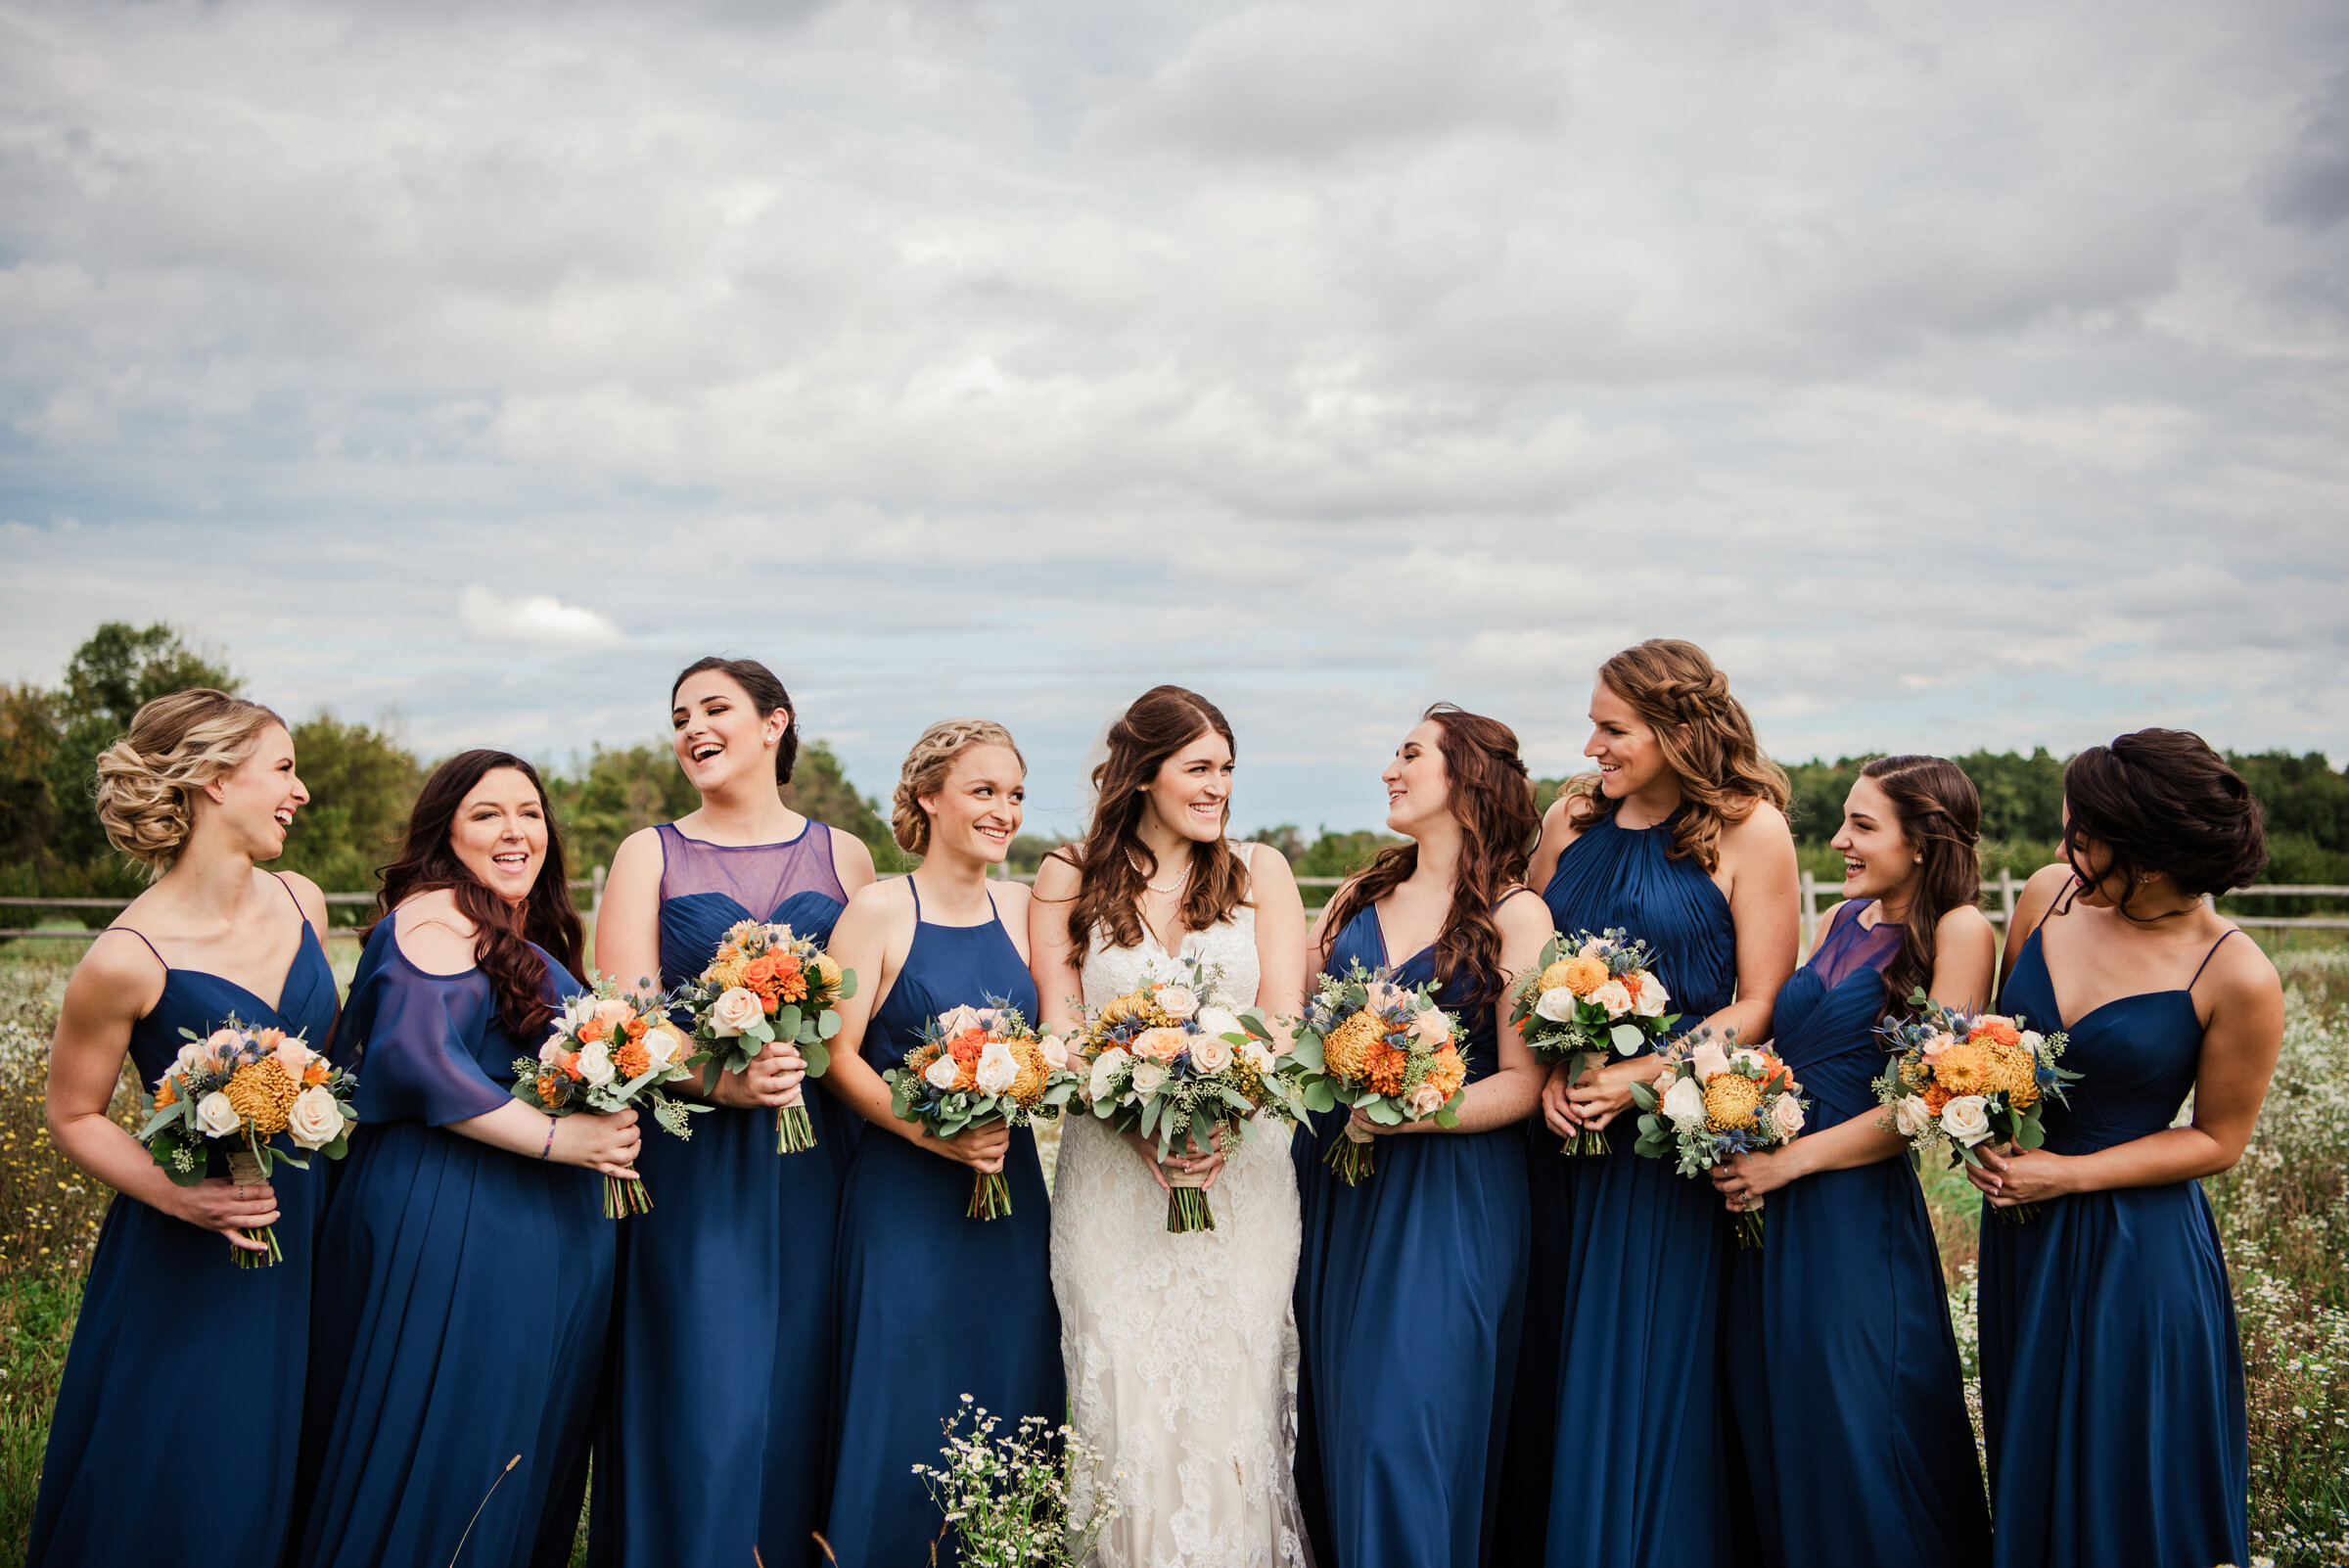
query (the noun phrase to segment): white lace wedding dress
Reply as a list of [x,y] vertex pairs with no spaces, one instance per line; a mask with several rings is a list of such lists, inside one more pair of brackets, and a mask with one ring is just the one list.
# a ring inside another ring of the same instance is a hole
[[[1100,1119],[1078,1113],[1064,1127],[1052,1205],[1051,1262],[1074,1426],[1104,1458],[1102,1473],[1122,1504],[1092,1559],[1104,1568],[1270,1568],[1310,1563],[1293,1477],[1298,1343],[1291,1303],[1300,1246],[1300,1212],[1285,1124],[1263,1116],[1228,1160],[1210,1195],[1216,1229],[1177,1235],[1165,1230],[1167,1198],[1131,1148]],[[1244,905],[1226,924],[1183,936],[1178,954],[1220,970],[1218,1000],[1235,1010],[1254,1004],[1260,976],[1252,909]],[[1089,947],[1080,978],[1088,1008],[1135,989],[1163,948],[1146,930],[1139,948]]]

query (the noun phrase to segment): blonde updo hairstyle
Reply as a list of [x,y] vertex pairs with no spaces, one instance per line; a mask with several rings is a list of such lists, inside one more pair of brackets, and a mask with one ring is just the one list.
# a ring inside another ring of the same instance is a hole
[[926,855],[931,838],[931,816],[920,805],[921,796],[941,793],[956,760],[966,751],[981,745],[998,745],[1011,751],[1025,771],[1025,759],[1007,728],[990,719],[960,718],[938,721],[925,730],[906,756],[892,801],[892,831],[897,844],[909,854]]
[[102,826],[115,849],[150,867],[150,881],[160,877],[172,866],[194,826],[194,798],[202,789],[234,770],[252,756],[261,732],[271,725],[286,727],[283,718],[265,706],[210,688],[194,688],[155,699],[140,707],[125,736],[105,750],[96,761],[96,807]]

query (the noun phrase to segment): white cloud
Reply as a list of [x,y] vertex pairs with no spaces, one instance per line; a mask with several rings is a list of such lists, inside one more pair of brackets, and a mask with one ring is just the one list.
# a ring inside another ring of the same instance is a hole
[[508,599],[480,584],[468,584],[458,598],[458,620],[464,635],[477,641],[558,648],[602,648],[619,646],[627,640],[611,620],[599,612],[563,603],[550,596],[533,594]]

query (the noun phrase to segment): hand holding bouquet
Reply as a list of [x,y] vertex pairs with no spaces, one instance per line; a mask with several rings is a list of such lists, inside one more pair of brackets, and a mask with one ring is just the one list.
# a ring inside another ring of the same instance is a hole
[[[1009,1127],[1054,1119],[1083,1083],[1065,1044],[1056,1037],[1037,1037],[1018,1010],[999,998],[988,998],[985,1008],[958,1007],[925,1024],[921,1042],[908,1052],[902,1065],[882,1074],[892,1090],[894,1114],[944,1140],[972,1127],[999,1120]],[[977,1173],[967,1217],[988,1221],[1012,1213],[1009,1186],[1001,1171]]]
[[[808,1078],[821,1078],[829,1066],[828,1042],[842,1027],[836,1004],[855,994],[855,976],[823,953],[814,942],[795,935],[789,926],[744,920],[730,929],[709,965],[681,998],[692,1013],[692,1040],[699,1047],[688,1064],[705,1069],[704,1092],[714,1087],[719,1072],[743,1072],[771,1042],[792,1045],[804,1057]],[[779,1107],[776,1120],[778,1154],[812,1149],[817,1141],[806,1107],[803,1103]]]
[[[1738,1154],[1769,1151],[1791,1141],[1805,1126],[1805,1103],[1787,1066],[1769,1050],[1736,1046],[1733,1032],[1717,1041],[1702,1028],[1676,1044],[1663,1058],[1664,1067],[1652,1084],[1634,1084],[1630,1092],[1641,1114],[1634,1152],[1651,1158],[1677,1157],[1678,1175],[1695,1177]],[[1740,1243],[1751,1248],[1763,1245],[1764,1218],[1757,1205],[1737,1215]]]
[[[1436,1005],[1427,987],[1407,988],[1395,984],[1393,969],[1370,970],[1357,962],[1345,977],[1318,976],[1296,1033],[1295,1059],[1316,1077],[1310,1085],[1316,1098],[1325,1091],[1333,1104],[1349,1105],[1385,1128],[1426,1121],[1448,1128],[1457,1125],[1457,1108],[1465,1089],[1466,1064],[1457,1044],[1458,1021]],[[1359,1185],[1374,1172],[1374,1145],[1351,1119],[1324,1161],[1348,1185]]]
[[[1616,928],[1594,936],[1588,932],[1550,939],[1542,951],[1539,969],[1528,973],[1515,988],[1511,1016],[1526,1044],[1540,1061],[1569,1063],[1569,1084],[1576,1083],[1611,1049],[1627,1057],[1666,1036],[1680,1015],[1664,1011],[1671,997],[1651,969],[1652,955],[1646,945]],[[1602,1130],[1585,1129],[1561,1148],[1562,1154],[1605,1154],[1611,1147]]]
[[[1195,961],[1175,961],[1133,992],[1111,999],[1089,1016],[1079,1043],[1088,1063],[1088,1081],[1081,1093],[1097,1118],[1110,1122],[1116,1131],[1155,1135],[1162,1163],[1179,1138],[1202,1150],[1244,1142],[1257,1110],[1268,1108],[1292,1124],[1308,1109],[1300,1091],[1306,1070],[1276,1044],[1261,1011],[1234,1012],[1213,1001],[1213,978]],[[1169,1188],[1168,1230],[1176,1234],[1216,1228],[1202,1176],[1166,1170]]]
[[[329,1063],[302,1038],[272,1028],[247,1029],[233,1016],[206,1037],[182,1028],[187,1043],[140,1103],[148,1118],[138,1137],[175,1185],[194,1186],[207,1178],[212,1148],[224,1154],[232,1181],[264,1183],[277,1161],[306,1171],[308,1161],[270,1140],[283,1133],[298,1150],[340,1160],[347,1151],[347,1132],[356,1120],[349,1102],[356,1077]],[[273,1224],[251,1233],[266,1251],[231,1248],[239,1268],[262,1268],[283,1261]]]
[[[583,1112],[608,1114],[645,1103],[660,1126],[682,1140],[691,1136],[687,1115],[710,1107],[670,1100],[662,1086],[691,1077],[689,1040],[667,1019],[668,995],[620,996],[615,981],[599,979],[591,992],[566,998],[564,1010],[536,1058],[517,1057],[512,1096],[554,1118]],[[641,1180],[605,1176],[605,1214],[614,1219],[649,1211],[654,1205]]]
[[[2080,1077],[2057,1066],[2067,1037],[2030,1032],[2021,1016],[1967,1015],[1935,1002],[1919,989],[1909,1000],[1915,1017],[1889,1020],[1878,1028],[1895,1059],[1873,1085],[1886,1113],[1878,1124],[1908,1138],[1913,1156],[1937,1156],[1949,1164],[1981,1165],[1974,1149],[1992,1140],[2031,1150],[2044,1144],[2042,1114],[2047,1100],[2065,1103],[2064,1085]],[[2021,1204],[1994,1210],[2008,1222],[2024,1222],[2036,1213],[2036,1205]]]

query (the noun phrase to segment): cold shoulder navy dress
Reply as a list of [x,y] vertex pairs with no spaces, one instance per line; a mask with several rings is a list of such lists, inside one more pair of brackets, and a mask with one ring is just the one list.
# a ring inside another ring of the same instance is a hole
[[[2022,1224],[1998,1219],[1985,1201],[1980,1263],[1980,1363],[1997,1562],[2003,1568],[2061,1568],[2120,1562],[2167,1568],[2248,1562],[2246,1406],[2236,1319],[2217,1224],[2198,1180],[2057,1196]],[[2191,987],[2118,997],[2062,1024],[2046,956],[2044,924],[2028,938],[2003,992],[2002,1010],[2041,1030],[2066,1030],[2065,1068],[2082,1076],[2043,1117],[2048,1150],[2086,1155],[2170,1127],[2197,1076],[2203,1033]]]
[[[311,1310],[315,1233],[326,1203],[326,1160],[312,1155],[307,1173],[281,1164],[272,1172],[282,1262],[256,1270],[237,1268],[227,1239],[124,1196],[113,1199],[100,1230],[55,1408],[28,1538],[27,1565],[73,1565],[165,1561],[191,1568],[238,1568],[278,1560],[295,1507],[294,1478]],[[143,1084],[152,1086],[184,1045],[182,1027],[205,1036],[234,1017],[245,1026],[282,1029],[324,1051],[336,1018],[336,980],[307,919],[276,1006],[242,986],[209,973],[169,966],[158,1003],[132,1027],[128,1052]],[[238,1507],[227,1512],[191,1505],[185,1486],[190,1467],[214,1458],[237,1465]],[[201,1340],[208,1363],[232,1369],[237,1398],[220,1401],[207,1377],[185,1374],[187,1346]]]
[[[648,1129],[638,1165],[657,1205],[620,1227],[616,1293],[591,1499],[590,1561],[600,1568],[662,1568],[674,1563],[749,1563],[754,1543],[769,1568],[797,1568],[819,1560],[813,1540],[826,1499],[833,1262],[840,1170],[847,1152],[835,1102],[809,1082],[805,1092],[819,1147],[778,1156],[772,1110],[717,1107],[692,1117],[689,1142]],[[789,924],[797,935],[826,942],[845,902],[828,826],[812,820],[789,843],[744,847],[712,846],[661,824],[660,986],[670,990],[697,978],[731,926],[750,919]]]
[[[1014,1129],[1004,1168],[1014,1213],[992,1221],[968,1219],[972,1170],[875,1127],[859,1138],[842,1196],[836,1288],[836,1472],[824,1533],[841,1564],[926,1564],[943,1518],[913,1465],[943,1465],[941,1422],[957,1412],[964,1393],[1000,1419],[999,1433],[1008,1435],[1022,1416],[1041,1415],[1058,1427],[1066,1413],[1059,1318],[1050,1280],[1048,1201],[1032,1130]],[[869,1022],[861,1053],[877,1072],[896,1067],[919,1041],[923,1023],[959,1005],[1006,999],[1033,1023],[1037,1018],[1037,992],[1000,917],[964,928],[922,921],[917,887],[915,934],[902,967]],[[948,1546],[938,1559],[950,1567],[959,1555]]]
[[[1742,1445],[1764,1563],[1773,1568],[1834,1563],[1868,1568],[1978,1568],[1990,1560],[1990,1525],[1935,1239],[1919,1183],[1903,1154],[1872,1165],[1806,1176],[1767,1195],[1765,1247],[1733,1251],[1728,1281],[1728,1317],[1736,1344],[1756,1347],[1724,1381]],[[1807,1136],[1880,1110],[1871,1085],[1889,1059],[1876,1028],[1884,998],[1883,969],[1900,950],[1904,928],[1892,920],[1862,928],[1864,900],[1843,904],[1812,956],[1779,992],[1773,1011],[1774,1047],[1809,1100]]]
[[[357,1047],[359,1131],[339,1175],[321,1241],[301,1462],[303,1514],[296,1565],[448,1564],[463,1544],[466,1568],[566,1563],[576,1530],[612,1285],[615,1222],[604,1218],[597,1173],[518,1155],[445,1130],[508,1104],[515,1058],[534,1055],[542,1040],[517,1038],[501,1021],[491,982],[478,968],[441,976],[418,968],[397,948],[394,913],[376,924],[354,976],[342,1036]],[[544,951],[542,997],[551,1004],[583,988]]]
[[[1298,1163],[1304,1220],[1296,1299],[1303,1358],[1300,1394],[1312,1407],[1296,1463],[1313,1467],[1325,1543],[1343,1568],[1477,1563],[1486,1557],[1499,1486],[1499,1451],[1506,1428],[1530,1239],[1522,1130],[1514,1124],[1480,1133],[1425,1132],[1378,1137],[1373,1175],[1351,1187],[1320,1163],[1348,1119],[1333,1112],[1301,1144]],[[1391,964],[1375,907],[1364,907],[1331,941],[1329,971]],[[1494,1006],[1468,1009],[1461,1041],[1471,1084],[1498,1068]],[[1398,983],[1411,987],[1433,980],[1432,946],[1397,966]]]

